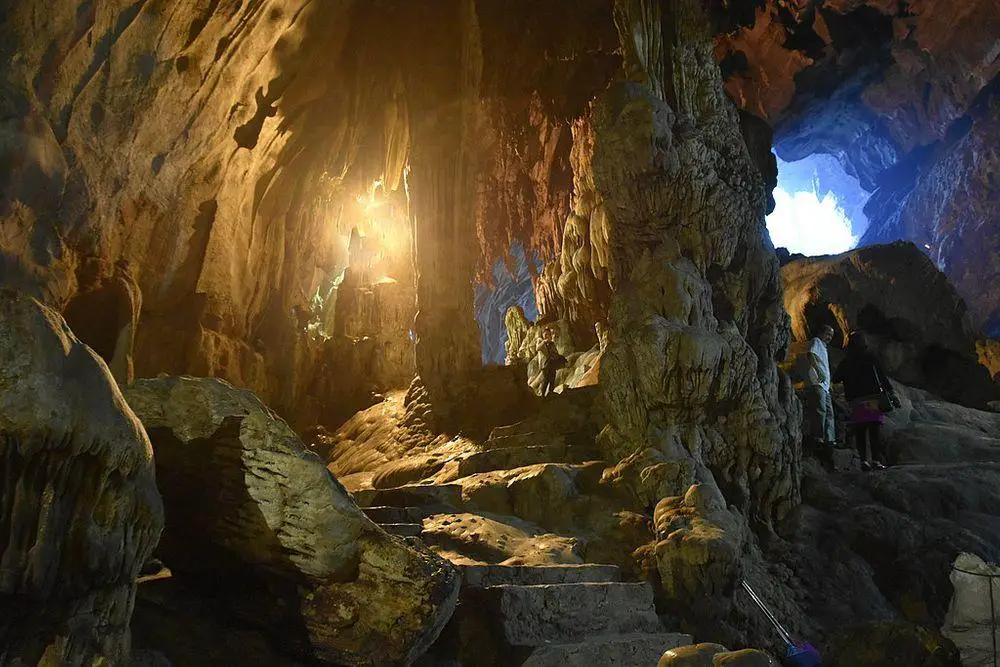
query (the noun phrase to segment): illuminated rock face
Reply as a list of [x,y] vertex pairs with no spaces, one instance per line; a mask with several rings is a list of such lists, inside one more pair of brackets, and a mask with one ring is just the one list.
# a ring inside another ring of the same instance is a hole
[[[776,300],[780,292],[777,261],[764,232],[765,193],[762,176],[742,133],[738,113],[723,93],[706,18],[698,2],[684,1],[665,9],[662,24],[656,9],[639,2],[619,4],[616,14],[631,82],[614,86],[594,103],[592,172],[595,190],[607,214],[607,265],[611,293],[608,343],[601,366],[600,377],[608,423],[598,440],[612,461],[647,448],[690,464],[674,495],[714,500],[684,502],[683,528],[662,531],[656,549],[659,571],[669,604],[687,608],[693,596],[706,602],[690,609],[690,616],[708,622],[729,612],[729,597],[742,573],[748,515],[766,523],[785,517],[797,506],[799,466],[797,404],[774,363],[787,338],[785,316]],[[660,502],[668,515],[683,504],[679,497]],[[647,51],[645,46],[663,39],[663,53]],[[673,26],[674,33],[661,34],[661,25]]]
[[124,401],[106,366],[71,333],[57,313],[22,295],[0,289],[0,507],[0,646],[5,664],[127,665],[130,651],[129,632],[137,575],[159,538],[164,521],[163,506],[155,484],[151,448],[144,429]]
[[[193,583],[198,596],[226,598],[243,625],[261,629],[284,648],[334,664],[355,665],[411,664],[436,638],[454,610],[458,592],[459,576],[447,562],[393,539],[368,520],[320,460],[307,451],[291,429],[248,392],[213,379],[165,378],[139,381],[125,392],[148,430],[157,456],[158,479],[169,520],[159,552],[180,582]],[[306,634],[305,646],[295,646],[298,631]]]

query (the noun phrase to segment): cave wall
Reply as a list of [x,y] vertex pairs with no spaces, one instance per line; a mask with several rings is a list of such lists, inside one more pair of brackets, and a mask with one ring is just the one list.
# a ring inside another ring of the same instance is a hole
[[[423,122],[440,111],[431,72],[451,73],[452,42],[427,43],[411,27],[437,24],[459,6],[439,8],[437,17],[410,6],[403,12],[346,1],[333,4],[274,0],[254,3],[150,2],[91,5],[11,3],[0,25],[0,55],[5,63],[0,99],[4,112],[0,161],[5,167],[0,192],[0,279],[62,309],[79,291],[78,275],[89,258],[130,261],[143,297],[135,351],[135,374],[146,377],[162,372],[222,377],[253,390],[298,426],[325,421],[343,394],[330,387],[330,348],[305,330],[327,314],[317,299],[346,267],[351,220],[345,206],[380,177],[389,190],[402,190],[413,135],[427,138],[414,154],[413,184],[429,194],[414,203],[416,217],[437,217],[436,196],[450,186],[427,162],[442,164],[450,146],[437,144],[437,134],[451,122],[447,115]],[[456,247],[442,250],[439,266],[471,278],[475,257],[474,212],[468,201],[454,215],[466,227],[451,238]],[[403,53],[428,63],[437,55],[441,68],[408,68]],[[471,306],[472,286],[466,281],[458,307]],[[476,334],[470,314],[465,339]],[[466,256],[460,268],[451,259]],[[474,90],[465,105],[479,98]]]
[[312,210],[304,190],[326,167],[326,154],[309,148],[309,133],[324,131],[346,151],[358,138],[338,134],[314,114],[317,101],[336,106],[338,90],[308,69],[320,58],[336,58],[347,48],[352,2],[321,9],[305,2],[236,3],[114,2],[76,6],[71,3],[10,3],[0,27],[4,63],[2,94],[5,117],[2,161],[9,167],[2,192],[2,278],[61,308],[76,291],[76,270],[87,256],[130,260],[144,296],[134,363],[139,376],[165,372],[223,376],[254,390],[291,415],[306,402],[302,388],[314,355],[291,309],[306,306],[323,275],[342,253],[325,211]]
[[[814,153],[830,153],[874,195],[864,210],[871,223],[861,245],[908,240],[920,245],[955,282],[969,304],[976,325],[995,331],[1000,302],[991,286],[999,278],[994,256],[996,245],[998,184],[985,175],[997,165],[990,139],[996,116],[993,102],[1000,75],[1000,13],[994,0],[947,1],[817,0],[789,3],[772,0],[759,4],[753,24],[718,35],[715,52],[727,77],[726,89],[740,106],[775,125],[775,150],[783,160],[797,160]],[[978,285],[968,278],[978,274]]]

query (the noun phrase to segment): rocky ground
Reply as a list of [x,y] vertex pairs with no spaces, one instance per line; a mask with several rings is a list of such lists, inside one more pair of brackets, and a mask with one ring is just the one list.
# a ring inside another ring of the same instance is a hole
[[[760,533],[755,542],[764,558],[748,574],[795,630],[843,658],[848,644],[873,623],[897,623],[895,633],[907,636],[907,623],[940,629],[951,597],[950,565],[960,551],[976,552],[991,561],[1000,558],[1000,416],[945,402],[922,390],[897,387],[904,407],[892,414],[885,428],[892,466],[886,472],[862,472],[849,449],[837,456],[844,470],[828,471],[815,456],[805,456],[801,508],[772,534]],[[644,546],[654,538],[653,512],[629,487],[627,470],[604,463],[588,440],[586,415],[592,411],[587,390],[567,392],[544,403],[534,420],[495,430],[486,442],[444,441],[413,454],[401,454],[396,440],[358,438],[360,423],[387,425],[387,412],[379,407],[361,414],[330,443],[330,469],[344,480],[367,513],[389,530],[420,539],[437,553],[464,567],[616,565],[622,579],[660,584],[643,565]],[[744,638],[762,638],[753,618],[747,618]],[[361,454],[377,461],[367,473],[358,471]],[[857,657],[833,664],[884,664]],[[375,452],[393,452],[391,462]]]

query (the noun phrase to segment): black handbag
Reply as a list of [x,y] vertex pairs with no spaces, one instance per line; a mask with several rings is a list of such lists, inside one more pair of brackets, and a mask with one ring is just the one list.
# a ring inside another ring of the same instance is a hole
[[891,385],[887,382],[883,382],[877,368],[873,367],[873,371],[877,387],[879,388],[878,408],[881,413],[886,414],[891,412],[897,408],[901,407],[901,403],[892,390]]

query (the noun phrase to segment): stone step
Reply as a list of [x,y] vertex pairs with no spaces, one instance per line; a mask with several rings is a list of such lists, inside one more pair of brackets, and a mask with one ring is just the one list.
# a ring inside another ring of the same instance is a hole
[[422,524],[416,523],[387,523],[385,524],[378,524],[382,529],[391,534],[403,537],[419,537],[422,531]]
[[474,474],[505,470],[545,463],[579,463],[599,459],[600,455],[596,446],[588,447],[573,447],[563,441],[551,444],[493,448],[474,453],[458,462],[458,477],[465,477]]
[[362,507],[384,506],[407,507],[422,507],[436,505],[446,505],[457,506],[461,504],[462,489],[460,485],[454,484],[447,484],[435,485],[407,485],[399,487],[380,489],[361,489],[353,493],[357,504]]
[[584,583],[611,583],[620,581],[620,570],[616,565],[584,564],[582,565],[516,566],[492,565],[460,565],[459,569],[463,576],[463,587],[486,587],[502,585],[534,585]]
[[568,584],[523,585],[498,585],[481,589],[481,598],[499,626],[504,640],[510,646],[542,646],[548,644],[567,644],[583,641],[596,636],[635,633],[661,633],[662,628],[653,606],[653,589],[648,583],[572,583]]
[[675,633],[631,633],[617,635],[592,637],[578,643],[546,645],[535,649],[521,667],[589,667],[602,666],[633,667],[654,667],[664,652],[670,649],[691,644],[693,639],[690,635]]
[[361,508],[365,515],[374,522],[380,524],[403,523],[421,523],[429,514],[426,508],[408,507],[378,506]]

